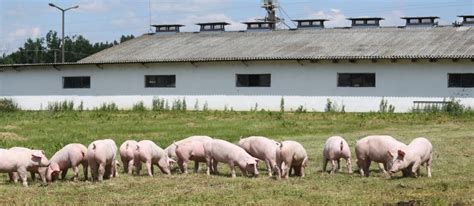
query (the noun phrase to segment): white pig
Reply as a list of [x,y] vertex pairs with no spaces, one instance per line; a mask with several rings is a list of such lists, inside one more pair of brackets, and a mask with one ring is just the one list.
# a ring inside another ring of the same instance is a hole
[[53,181],[57,179],[61,170],[62,172],[61,176],[64,181],[66,176],[69,168],[72,168],[74,173],[73,180],[77,181],[79,174],[79,165],[82,165],[84,177],[86,181],[88,178],[88,166],[87,153],[87,149],[84,145],[75,143],[76,144],[69,144],[64,147],[53,155],[50,160],[50,164],[47,170],[46,176],[48,181]]
[[207,141],[204,145],[206,155],[207,169],[207,175],[211,175],[210,174],[212,170],[214,174],[218,174],[217,166],[218,162],[227,163],[230,167],[232,178],[236,178],[235,166],[238,166],[242,172],[242,173],[247,175],[250,174],[255,176],[258,175],[257,164],[258,159],[254,158],[249,154],[242,148],[236,145],[226,141],[217,139],[212,139],[214,140]]
[[10,150],[0,149],[0,173],[9,173],[10,179],[15,179],[11,176],[15,173],[17,173],[21,179],[24,186],[28,186],[27,179],[27,172],[36,170],[40,167],[47,167],[49,164],[49,162],[45,155],[43,151],[39,150],[31,150],[27,151],[21,150]]
[[383,164],[383,167],[379,164],[383,172],[387,174],[386,171],[390,170],[393,159],[387,152],[394,153],[400,149],[405,149],[408,147],[403,143],[398,141],[391,136],[381,135],[377,135],[373,136],[368,136],[361,139],[357,141],[355,149],[356,154],[357,158],[357,163],[360,169],[361,176],[369,177],[369,168],[372,161]]
[[283,141],[280,146],[279,150],[277,150],[277,165],[281,175],[279,178],[282,176],[286,179],[289,177],[291,169],[294,170],[295,174],[304,178],[305,174],[304,170],[306,166],[308,161],[308,157],[306,151],[303,146],[299,143],[294,141]]
[[184,142],[191,141],[199,141],[204,142],[210,140],[212,140],[212,138],[208,136],[190,136],[190,137],[177,141],[165,148],[165,152],[167,153],[169,158],[171,158],[176,161],[178,161],[178,159],[176,155],[176,146]]
[[426,164],[426,166],[428,177],[431,177],[431,169],[433,157],[432,149],[432,145],[430,141],[425,138],[421,137],[415,139],[410,143],[406,149],[402,149],[398,150],[397,154],[388,153],[395,158],[392,165],[390,172],[393,174],[399,171],[404,169],[411,168],[411,173],[414,177],[418,177],[420,173],[420,166]]
[[93,142],[88,146],[87,157],[89,166],[91,170],[92,181],[97,181],[102,182],[104,178],[110,178],[116,176],[116,159],[117,147],[115,143],[112,139],[105,139],[103,140],[97,140]]
[[[342,158],[346,160],[347,169],[349,174],[352,174],[351,153],[349,146],[345,139],[339,136],[335,136],[328,138],[328,139],[325,144],[323,151],[323,169],[322,167],[323,172],[326,172],[326,168],[328,161],[331,161],[332,166],[331,173],[332,174],[340,169],[340,159]],[[337,169],[336,166],[336,160],[337,162]]]
[[[36,180],[36,175],[37,173],[40,177],[42,182],[45,184],[47,183],[46,174],[47,167],[32,167],[27,170],[31,175],[31,180],[34,181]],[[23,147],[13,147],[8,150],[23,152],[31,153],[33,150]],[[18,173],[14,172],[15,173],[10,174],[10,180],[12,180],[12,178],[15,183],[18,181]],[[43,154],[45,153],[42,150]]]
[[157,165],[163,173],[169,175],[170,173],[170,161],[172,161],[168,156],[165,151],[158,146],[153,142],[149,140],[143,140],[137,143],[136,149],[134,153],[134,164],[136,171],[136,175],[140,175],[141,165],[144,161],[147,168],[148,176],[153,176],[154,172],[153,165]]
[[177,144],[175,150],[176,155],[178,158],[178,165],[183,173],[187,175],[187,162],[191,160],[195,162],[194,165],[194,172],[197,173],[199,169],[199,162],[206,162],[206,157],[204,149],[204,146],[205,142],[213,140],[210,138],[204,141],[202,140],[190,140]]
[[119,151],[120,151],[120,155],[124,169],[124,172],[129,174],[133,174],[132,173],[134,169],[133,167],[134,151],[136,150],[136,146],[138,143],[137,141],[133,140],[127,140],[121,145]]
[[272,170],[278,172],[276,161],[276,153],[280,146],[280,143],[262,136],[253,136],[245,138],[241,138],[238,144],[241,147],[252,156],[257,158],[265,162],[269,176],[272,176]]

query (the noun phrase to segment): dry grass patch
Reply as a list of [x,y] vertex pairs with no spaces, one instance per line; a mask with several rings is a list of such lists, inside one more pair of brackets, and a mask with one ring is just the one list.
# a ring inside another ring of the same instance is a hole
[[8,140],[23,141],[28,140],[24,137],[20,136],[15,133],[11,132],[0,132],[0,140]]

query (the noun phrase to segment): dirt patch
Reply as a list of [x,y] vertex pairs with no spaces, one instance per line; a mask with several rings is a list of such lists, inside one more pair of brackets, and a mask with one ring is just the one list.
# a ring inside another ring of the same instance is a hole
[[0,140],[15,140],[22,141],[26,140],[26,138],[18,135],[16,133],[8,132],[0,132]]
[[19,127],[12,125],[8,125],[4,127],[2,127],[6,130],[12,130],[19,129]]

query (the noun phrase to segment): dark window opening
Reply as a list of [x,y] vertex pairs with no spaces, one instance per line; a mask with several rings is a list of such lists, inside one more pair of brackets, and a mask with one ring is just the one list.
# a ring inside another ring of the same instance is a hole
[[85,76],[81,77],[63,77],[63,88],[67,89],[74,88],[90,88],[90,77],[88,76]]
[[271,85],[271,74],[237,74],[236,86],[239,87],[270,87]]
[[376,83],[376,78],[375,73],[339,73],[338,76],[338,87],[375,87]]
[[474,88],[474,73],[466,73],[462,74],[448,74],[448,87],[459,88]]
[[172,88],[176,87],[176,76],[174,75],[155,75],[151,76],[145,76],[145,87],[148,88],[160,87],[165,88]]

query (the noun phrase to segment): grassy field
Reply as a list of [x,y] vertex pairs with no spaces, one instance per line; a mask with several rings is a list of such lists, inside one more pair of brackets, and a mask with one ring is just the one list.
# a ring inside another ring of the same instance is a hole
[[[159,113],[155,112],[122,112],[109,113],[101,112],[28,112],[0,113],[0,148],[19,146],[33,147],[45,150],[48,157],[68,143],[81,143],[87,145],[93,140],[103,138],[113,138],[119,146],[126,139],[151,139],[163,148],[177,140],[193,135],[206,135],[231,141],[236,143],[240,136],[261,135],[278,140],[296,140],[304,145],[310,157],[306,177],[278,181],[265,175],[264,164],[260,164],[261,175],[256,178],[238,177],[234,179],[229,178],[229,171],[227,166],[220,164],[221,176],[208,177],[202,172],[198,174],[183,175],[176,172],[170,176],[159,174],[152,178],[144,176],[138,177],[121,174],[118,178],[99,184],[81,181],[77,182],[61,181],[43,187],[38,181],[25,188],[18,184],[9,183],[5,174],[0,174],[0,204],[29,204],[40,203],[75,204],[126,203],[149,204],[218,204],[222,203],[235,204],[255,203],[260,204],[357,204],[361,205],[405,202],[414,201],[424,204],[444,205],[454,203],[474,204],[474,115],[467,115],[456,117],[445,115],[411,114],[368,114],[290,113],[246,112],[188,112],[184,113],[174,112]],[[350,175],[344,172],[333,175],[321,172],[321,158],[322,148],[328,136],[339,135],[345,137],[352,149],[355,171],[356,167],[353,147],[357,139],[371,134],[388,134],[408,144],[415,137],[424,136],[431,140],[434,147],[433,178],[427,178],[425,168],[422,169],[422,178],[398,178],[388,179],[378,172],[375,164],[371,165],[374,171],[370,178],[361,178],[358,173]]]

